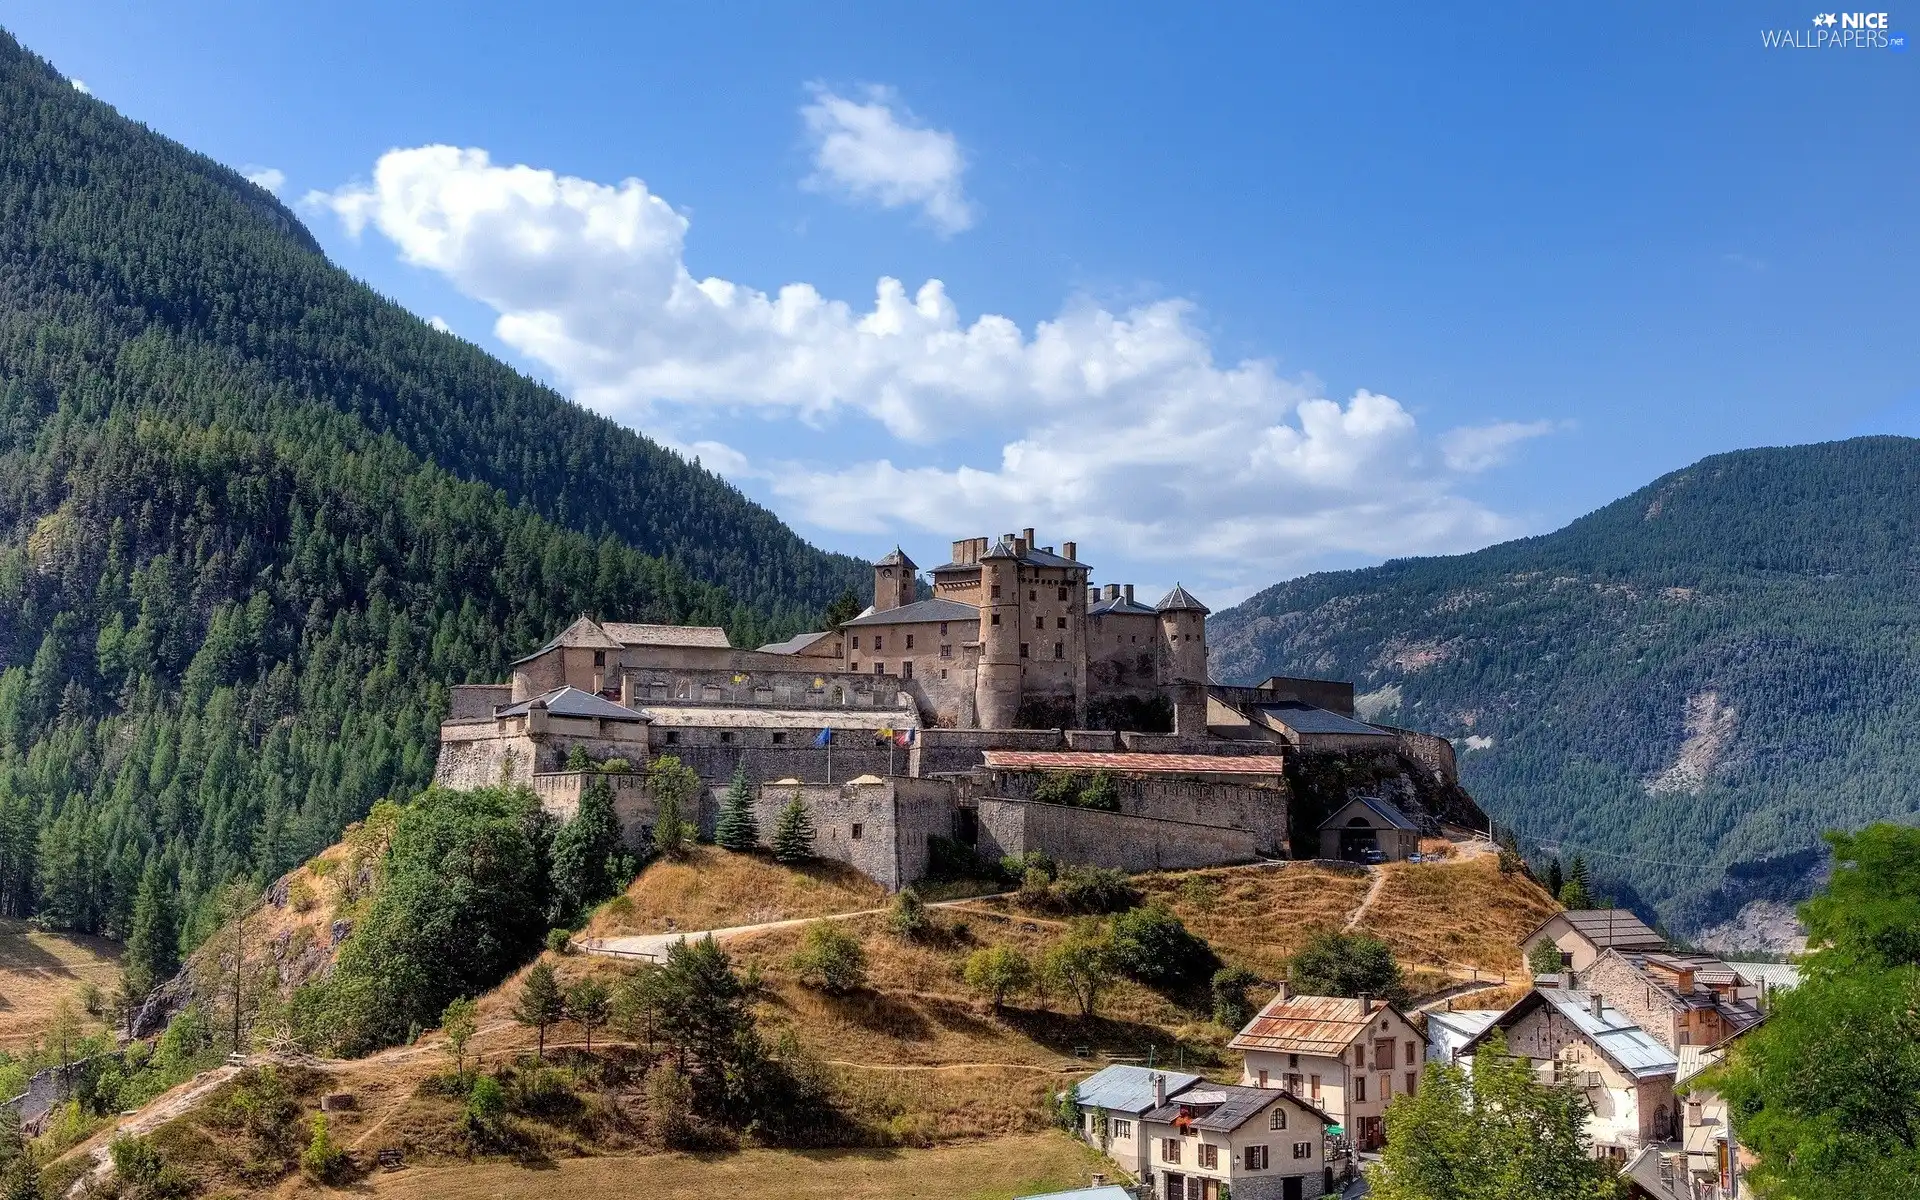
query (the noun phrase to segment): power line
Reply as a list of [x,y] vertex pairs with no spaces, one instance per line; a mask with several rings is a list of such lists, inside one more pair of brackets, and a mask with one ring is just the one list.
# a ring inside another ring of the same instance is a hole
[[1550,846],[1555,849],[1570,848],[1599,856],[1678,868],[1700,869],[1709,867],[1708,863],[1702,860],[1682,862],[1614,852],[1553,836],[1538,834],[1513,826],[1506,826],[1509,831],[1528,838],[1543,848]]

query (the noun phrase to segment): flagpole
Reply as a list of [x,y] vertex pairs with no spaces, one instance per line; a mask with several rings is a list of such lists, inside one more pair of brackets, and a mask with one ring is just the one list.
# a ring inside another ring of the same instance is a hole
[[831,785],[832,781],[832,768],[831,753],[833,742],[831,726],[829,726],[826,732],[826,744],[828,752],[827,757],[827,784]]

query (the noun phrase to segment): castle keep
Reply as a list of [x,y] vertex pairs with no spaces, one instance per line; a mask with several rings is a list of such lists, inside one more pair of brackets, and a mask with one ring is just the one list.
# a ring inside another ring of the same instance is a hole
[[[751,650],[733,647],[723,629],[579,619],[513,665],[506,683],[454,687],[435,777],[445,787],[527,784],[557,816],[570,816],[588,779],[609,775],[622,821],[637,842],[652,825],[644,768],[657,755],[676,755],[709,784],[698,824],[711,830],[719,791],[740,768],[759,789],[763,831],[797,790],[815,812],[820,855],[846,860],[893,889],[927,873],[930,837],[949,838],[989,857],[1038,849],[1064,861],[1138,869],[1203,866],[1273,857],[1402,845],[1410,832],[1484,820],[1455,781],[1451,746],[1442,739],[1358,721],[1351,684],[1278,678],[1248,689],[1208,683],[1204,604],[1178,585],[1151,606],[1136,600],[1131,584],[1095,587],[1074,542],[1039,547],[1033,531],[956,541],[923,600],[918,566],[899,548],[874,564],[874,604],[842,625]],[[1366,759],[1373,803],[1352,807],[1354,826],[1323,836],[1324,797],[1305,805],[1288,776],[1324,754]],[[1063,781],[1104,779],[1099,807],[1058,803]],[[590,773],[567,769],[582,753],[600,766]]]

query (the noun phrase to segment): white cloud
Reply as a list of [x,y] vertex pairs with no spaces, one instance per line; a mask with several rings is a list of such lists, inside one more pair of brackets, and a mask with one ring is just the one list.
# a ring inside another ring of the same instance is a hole
[[973,210],[962,189],[962,178],[966,164],[954,134],[921,126],[889,88],[868,88],[865,103],[816,86],[813,101],[800,110],[812,143],[814,173],[804,181],[806,187],[892,208],[917,206],[937,231],[947,236],[972,226]]
[[252,183],[277,196],[285,183],[285,173],[276,168],[247,165],[242,170],[242,175]]
[[1455,429],[1442,436],[1440,442],[1447,466],[1462,473],[1477,473],[1508,461],[1516,447],[1525,441],[1548,434],[1555,428],[1552,422],[1541,420],[1532,422],[1503,421],[1483,426]]
[[427,324],[432,328],[443,333],[452,333],[451,325],[443,318],[438,315],[432,315],[427,318]]
[[[1504,518],[1458,493],[1458,483],[1546,427],[1512,422],[1427,436],[1396,399],[1361,389],[1343,402],[1323,397],[1311,378],[1286,378],[1267,360],[1218,362],[1188,303],[1170,299],[1117,312],[1079,301],[1029,329],[990,313],[966,322],[937,279],[914,290],[883,277],[866,311],[795,282],[769,294],[725,279],[695,279],[683,260],[689,221],[635,178],[613,186],[523,166],[497,167],[482,150],[429,146],[382,155],[369,182],[307,196],[307,205],[333,211],[355,237],[370,226],[393,241],[407,261],[440,272],[457,290],[494,308],[499,338],[544,365],[580,402],[648,431],[734,478],[760,477],[789,513],[831,530],[925,530],[943,538],[1040,524],[1145,560],[1210,560],[1213,577],[1262,581],[1339,556],[1384,555],[1463,549],[1518,531]],[[896,439],[885,458],[853,462],[777,461],[675,433],[715,410],[812,423],[868,417]],[[971,462],[960,448],[987,438],[1000,449]]]
[[78,78],[71,78],[69,81],[73,89],[85,95],[92,95],[90,87],[82,80]]

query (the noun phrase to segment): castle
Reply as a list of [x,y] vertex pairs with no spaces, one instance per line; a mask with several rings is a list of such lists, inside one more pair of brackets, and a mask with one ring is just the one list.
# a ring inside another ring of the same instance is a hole
[[[1073,542],[1040,547],[1032,530],[953,542],[951,560],[931,570],[931,596],[921,600],[919,568],[899,548],[874,564],[874,604],[837,626],[750,650],[732,646],[724,629],[579,619],[513,665],[506,683],[454,687],[435,780],[451,788],[524,783],[559,817],[571,814],[588,780],[609,775],[622,822],[637,841],[652,823],[644,766],[667,753],[689,764],[709,786],[697,823],[711,830],[719,792],[739,770],[759,789],[763,831],[796,791],[814,808],[822,855],[850,862],[890,887],[906,886],[928,870],[930,838],[948,838],[989,857],[1039,850],[1067,861],[1136,869],[1202,866],[1268,857],[1406,847],[1446,823],[1478,826],[1484,818],[1457,784],[1451,747],[1444,739],[1358,720],[1349,683],[1277,677],[1250,688],[1208,682],[1204,605],[1178,585],[1151,607],[1135,600],[1131,584],[1095,588]],[[1301,764],[1328,753],[1369,761],[1367,804],[1302,795]],[[1105,810],[1043,802],[1042,783],[1100,775],[1113,785]],[[581,754],[599,766],[576,771]]]

